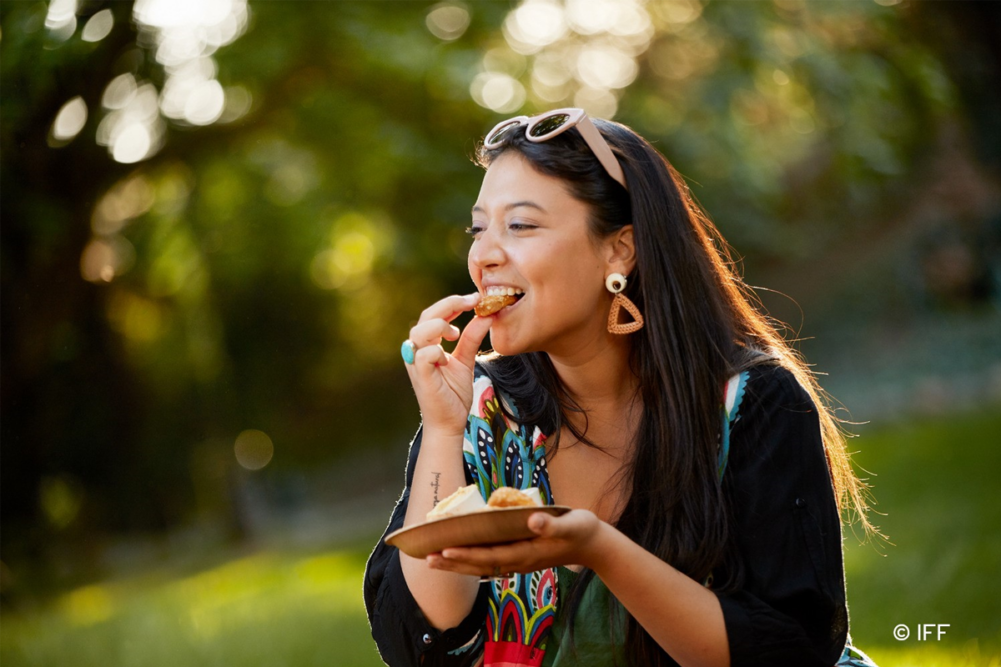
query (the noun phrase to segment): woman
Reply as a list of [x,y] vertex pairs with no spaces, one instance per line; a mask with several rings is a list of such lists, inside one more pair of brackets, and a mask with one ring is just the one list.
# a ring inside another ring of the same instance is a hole
[[[735,273],[725,243],[668,162],[648,143],[622,124],[590,120],[580,109],[562,109],[531,118],[519,117],[495,126],[476,154],[486,174],[473,211],[468,266],[477,293],[446,298],[425,309],[402,349],[424,423],[411,445],[404,490],[386,533],[421,522],[437,502],[455,488],[476,482],[485,498],[496,486],[537,487],[546,502],[575,508],[559,518],[537,512],[528,521],[536,538],[494,547],[448,548],[419,561],[379,542],[365,570],[365,600],[377,646],[389,665],[817,665],[852,664],[842,562],[839,508],[855,509],[868,529],[862,487],[850,468],[842,437],[807,367],[757,309],[753,295]],[[474,317],[462,333],[451,322],[488,294],[516,294],[518,302],[488,317]],[[494,354],[476,357],[489,329]],[[441,340],[458,341],[451,355],[442,349]]]

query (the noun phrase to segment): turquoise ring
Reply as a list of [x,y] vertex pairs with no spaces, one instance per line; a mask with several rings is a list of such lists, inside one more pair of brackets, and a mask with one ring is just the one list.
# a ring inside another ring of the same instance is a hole
[[415,361],[415,357],[416,345],[411,340],[407,339],[401,344],[401,355],[406,364],[413,365]]

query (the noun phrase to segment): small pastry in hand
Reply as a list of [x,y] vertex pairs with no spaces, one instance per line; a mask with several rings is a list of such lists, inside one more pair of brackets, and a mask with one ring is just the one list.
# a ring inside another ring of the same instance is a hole
[[514,507],[529,507],[542,505],[538,489],[534,488],[523,491],[509,487],[499,487],[492,492],[487,504],[488,508],[496,509]]

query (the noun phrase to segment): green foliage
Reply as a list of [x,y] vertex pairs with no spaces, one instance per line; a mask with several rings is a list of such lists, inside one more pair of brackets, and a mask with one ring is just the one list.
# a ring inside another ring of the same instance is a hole
[[872,216],[891,201],[894,187],[912,174],[929,148],[928,137],[955,106],[955,93],[946,72],[927,47],[903,34],[901,9],[872,3],[756,3],[710,2],[696,19],[659,35],[645,56],[657,76],[644,77],[628,89],[620,106],[622,119],[662,142],[664,154],[692,181],[693,190],[740,254],[782,261],[819,254],[827,244],[873,225]]
[[[491,2],[467,3],[472,23],[460,38],[446,43],[431,34],[426,22],[430,5],[416,2],[252,3],[247,32],[213,55],[229,99],[250,99],[246,112],[203,127],[181,120],[163,121],[165,143],[147,159],[125,166],[95,142],[112,111],[101,106],[110,80],[125,74],[162,92],[168,77],[150,33],[133,21],[132,2],[80,2],[80,23],[107,5],[115,24],[104,40],[85,43],[79,30],[62,42],[45,29],[46,2],[2,3],[0,129],[3,220],[0,265],[3,287],[3,562],[43,564],[53,545],[87,544],[95,530],[164,529],[199,513],[241,515],[225,482],[238,472],[231,451],[236,434],[251,427],[267,432],[276,446],[272,464],[259,474],[264,482],[355,451],[405,442],[419,418],[398,354],[399,344],[423,307],[446,294],[468,290],[465,228],[481,175],[468,159],[477,138],[498,119],[470,98],[470,85],[481,69],[510,66],[531,87],[528,67],[544,55],[509,54],[500,29],[514,5]],[[918,166],[926,138],[956,105],[952,82],[932,52],[904,30],[906,11],[873,3],[780,2],[650,2],[650,48],[637,52],[640,78],[620,92],[617,117],[654,141],[696,185],[696,192],[743,255],[762,261],[815,252],[862,229]],[[59,108],[78,95],[90,110],[81,134],[56,142],[49,133]],[[46,509],[45,489],[69,489],[73,514]],[[554,105],[535,96],[523,110]]]

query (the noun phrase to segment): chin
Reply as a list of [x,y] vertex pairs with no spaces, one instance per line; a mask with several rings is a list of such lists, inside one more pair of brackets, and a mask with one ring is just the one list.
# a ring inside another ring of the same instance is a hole
[[495,335],[492,330],[490,334],[491,339],[490,342],[493,351],[504,356],[512,356],[531,351],[524,344],[520,344],[508,337],[503,335]]
[[491,343],[491,347],[493,351],[504,356],[513,356],[520,353],[522,351],[516,346],[511,345],[509,342],[502,339],[495,341],[492,338]]

